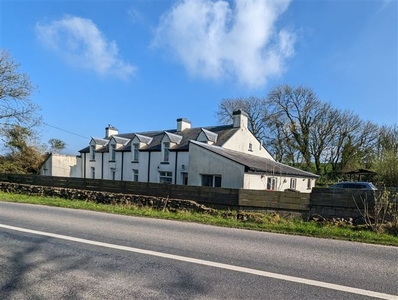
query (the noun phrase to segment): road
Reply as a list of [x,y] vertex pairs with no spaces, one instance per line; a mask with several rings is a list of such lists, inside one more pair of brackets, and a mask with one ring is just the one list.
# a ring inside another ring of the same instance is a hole
[[398,248],[341,241],[215,227],[190,223],[123,216],[101,213],[32,205],[0,202],[0,299],[398,299]]

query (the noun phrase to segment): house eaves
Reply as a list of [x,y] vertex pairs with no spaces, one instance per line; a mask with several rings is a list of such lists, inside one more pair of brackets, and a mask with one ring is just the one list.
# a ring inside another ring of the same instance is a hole
[[286,165],[277,162],[270,159],[256,156],[224,148],[217,146],[207,144],[194,141],[191,141],[191,143],[208,150],[223,157],[233,161],[242,165],[245,167],[246,172],[258,173],[270,175],[280,175],[296,177],[315,178],[319,178],[319,176],[315,174],[308,172]]

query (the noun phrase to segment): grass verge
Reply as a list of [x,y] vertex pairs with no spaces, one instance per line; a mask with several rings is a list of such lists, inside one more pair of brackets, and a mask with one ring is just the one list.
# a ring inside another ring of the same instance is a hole
[[56,198],[24,195],[0,192],[0,201],[9,202],[25,203],[86,210],[132,216],[136,216],[193,222],[204,224],[227,227],[279,233],[290,234],[332,239],[347,240],[351,241],[387,245],[398,246],[398,236],[389,234],[377,234],[371,231],[364,229],[359,229],[348,226],[339,226],[327,224],[322,224],[314,222],[306,222],[297,218],[282,218],[278,214],[260,213],[250,214],[250,217],[243,220],[238,218],[236,212],[219,210],[217,214],[213,215],[184,211],[173,212],[157,210],[149,208],[142,208],[134,206],[101,204],[79,200],[71,200]]

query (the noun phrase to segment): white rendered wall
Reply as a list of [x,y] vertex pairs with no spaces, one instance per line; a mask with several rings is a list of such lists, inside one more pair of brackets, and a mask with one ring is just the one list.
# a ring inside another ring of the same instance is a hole
[[244,189],[264,190],[267,189],[267,182],[268,178],[276,178],[277,182],[275,191],[283,191],[290,188],[291,179],[296,179],[296,185],[295,189],[303,193],[311,193],[311,188],[309,189],[307,188],[308,180],[312,181],[311,182],[311,187],[315,186],[315,179],[311,179],[300,177],[285,177],[273,176],[257,174],[249,173],[244,174]]
[[[245,153],[262,157],[274,160],[274,159],[271,155],[261,144],[254,136],[252,133],[245,128],[239,128],[239,130],[226,142],[221,146],[225,148]],[[252,147],[250,152],[249,148],[250,143]]]
[[41,168],[40,173],[42,175],[54,176],[67,177],[81,177],[80,159],[76,156],[68,155],[57,154],[53,153]]
[[192,143],[190,144],[188,174],[188,185],[201,186],[202,184],[201,174],[212,175],[222,175],[221,183],[221,187],[226,188],[237,188],[239,189],[243,187],[244,167],[241,165],[212,152]]

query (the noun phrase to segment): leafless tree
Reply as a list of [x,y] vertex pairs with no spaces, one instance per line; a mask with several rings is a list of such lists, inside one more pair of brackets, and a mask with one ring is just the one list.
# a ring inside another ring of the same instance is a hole
[[266,130],[264,122],[265,114],[266,114],[265,99],[253,97],[247,98],[223,99],[219,105],[219,110],[215,113],[220,123],[227,124],[231,122],[232,118],[233,111],[242,110],[248,114],[248,128],[250,131],[258,140],[263,141],[266,137]]
[[276,136],[277,139],[282,139],[279,143],[283,142],[293,147],[290,152],[298,151],[302,159],[305,169],[310,170],[312,169],[311,153],[310,149],[311,129],[315,123],[321,109],[322,103],[318,98],[312,89],[300,86],[296,88],[286,85],[276,87],[269,92],[266,103],[268,109],[267,124],[271,127],[277,127],[282,134],[281,136]]
[[0,50],[0,119],[3,124],[24,124],[30,127],[30,126],[39,124],[41,118],[36,115],[38,111],[38,106],[31,100],[30,96],[35,88],[32,84],[28,75],[24,73],[19,72],[19,64],[14,61],[6,50]]
[[[331,172],[335,174],[355,168],[364,167],[371,167],[375,154],[379,131],[378,125],[361,120],[359,116],[351,111],[343,111],[333,107],[330,103],[326,103],[320,100],[311,88],[302,86],[294,87],[287,85],[280,85],[270,90],[266,98],[251,98],[223,99],[216,114],[221,123],[229,123],[232,118],[232,111],[240,109],[248,113],[249,130],[259,139],[263,141],[265,146],[273,155],[275,160],[321,174]],[[390,144],[397,145],[393,140]]]

